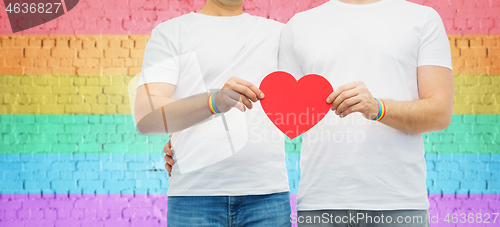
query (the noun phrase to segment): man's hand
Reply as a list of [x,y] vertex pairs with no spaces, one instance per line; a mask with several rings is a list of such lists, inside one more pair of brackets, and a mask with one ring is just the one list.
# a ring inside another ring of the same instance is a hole
[[[239,93],[233,90],[227,89],[222,89],[216,93],[216,97],[215,104],[216,107],[219,112],[224,113],[228,111],[233,107],[237,108],[238,109],[243,112],[246,110],[246,106],[248,106],[248,104],[244,104],[242,100],[242,95]],[[248,108],[251,108],[251,104],[250,102],[250,107]]]
[[172,157],[173,155],[173,151],[171,145],[171,140],[169,140],[165,145],[163,149],[163,151],[165,154],[164,159],[166,162],[164,166],[167,171],[169,175],[170,178],[171,176],[172,166],[174,165],[174,161]]
[[365,84],[361,81],[357,81],[350,83],[346,84],[339,87],[332,93],[328,97],[326,101],[328,103],[333,103],[331,109],[333,111],[342,118],[352,113],[356,112],[360,112],[367,119],[372,120],[378,115],[379,111],[379,107],[377,102],[367,88]]
[[[252,109],[252,102],[256,102],[261,99],[264,98],[264,93],[254,85],[251,83],[247,81],[237,77],[231,77],[224,85],[222,89],[223,90],[225,89],[234,91],[240,94],[240,102],[244,104],[248,109]],[[217,96],[217,102],[219,99],[219,93]],[[234,107],[236,107],[241,110],[241,109],[236,106]]]

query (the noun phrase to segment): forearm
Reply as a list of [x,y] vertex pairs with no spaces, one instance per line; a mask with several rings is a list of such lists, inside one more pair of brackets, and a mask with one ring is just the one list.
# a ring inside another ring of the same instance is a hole
[[386,107],[386,114],[380,122],[406,133],[413,134],[418,134],[442,130],[448,127],[451,120],[452,112],[452,105],[450,106],[449,102],[436,98],[428,98],[414,101],[402,102],[382,99]]
[[[202,94],[188,98],[175,100],[170,99],[169,103],[155,109],[140,119],[137,124],[138,131],[144,134],[149,133],[162,134],[171,133],[185,129],[198,123],[210,117],[212,114],[207,104],[208,94]],[[162,102],[157,96],[155,103]]]
[[154,83],[142,85],[138,87],[134,109],[134,114],[136,125],[140,133],[156,133],[158,134],[171,133],[185,129],[194,125],[208,118],[215,113],[224,113],[234,107],[243,112],[248,108],[252,109],[252,101],[255,102],[264,97],[263,93],[251,83],[236,77],[231,77],[224,85],[224,88],[212,94],[203,94],[183,99],[175,99],[171,98],[176,88],[176,85],[165,83]]

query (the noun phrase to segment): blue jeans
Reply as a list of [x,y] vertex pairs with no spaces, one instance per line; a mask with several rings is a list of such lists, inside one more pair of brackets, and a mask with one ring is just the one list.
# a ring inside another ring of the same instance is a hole
[[254,227],[270,226],[274,227],[291,226],[290,217],[291,213],[290,196],[288,192],[278,193],[263,195],[229,196],[176,196],[168,198],[167,227],[192,226],[221,227],[225,226],[230,227]]

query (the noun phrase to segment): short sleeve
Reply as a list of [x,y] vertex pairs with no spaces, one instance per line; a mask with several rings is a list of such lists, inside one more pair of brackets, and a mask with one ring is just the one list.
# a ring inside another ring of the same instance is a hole
[[173,39],[172,29],[167,29],[165,25],[161,24],[152,30],[151,37],[148,41],[145,50],[142,67],[141,76],[137,87],[147,83],[159,82],[177,85],[180,70],[179,67],[179,54],[177,42]]
[[282,31],[280,39],[279,56],[278,67],[280,71],[284,71],[289,73],[293,75],[297,80],[304,76],[304,74],[301,69],[295,47],[295,37],[293,29],[294,23],[294,18],[292,18],[284,27]]
[[441,18],[437,12],[433,9],[429,8],[424,27],[423,26],[421,41],[418,56],[418,66],[429,65],[441,66],[447,68],[452,69],[451,54],[450,46],[443,22]]

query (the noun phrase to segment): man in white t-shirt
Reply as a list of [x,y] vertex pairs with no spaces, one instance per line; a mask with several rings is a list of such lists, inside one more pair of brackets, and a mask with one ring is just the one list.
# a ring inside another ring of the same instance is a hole
[[426,166],[422,133],[446,129],[451,119],[454,93],[450,48],[446,33],[441,19],[436,11],[430,8],[402,0],[332,0],[320,6],[295,15],[284,28],[281,36],[279,56],[279,69],[290,73],[297,78],[310,74],[319,74],[328,79],[336,91],[324,99],[332,105],[332,109],[325,118],[303,136],[301,152],[301,175],[297,200],[298,215],[292,215],[292,220],[302,226],[429,226],[428,203],[426,185]]
[[[174,133],[171,139],[175,152],[174,159],[167,160],[171,165],[175,161],[169,181],[167,221],[168,226],[290,226],[290,216],[291,210],[284,149],[284,138],[266,116],[258,101],[265,95],[256,87],[267,74],[277,70],[279,41],[283,23],[242,13],[242,0],[207,0],[205,7],[197,13],[193,12],[167,21],[157,26],[153,31],[146,47],[140,81],[138,85],[134,113],[138,130],[142,133]],[[261,138],[261,133],[279,134],[271,140]]]

